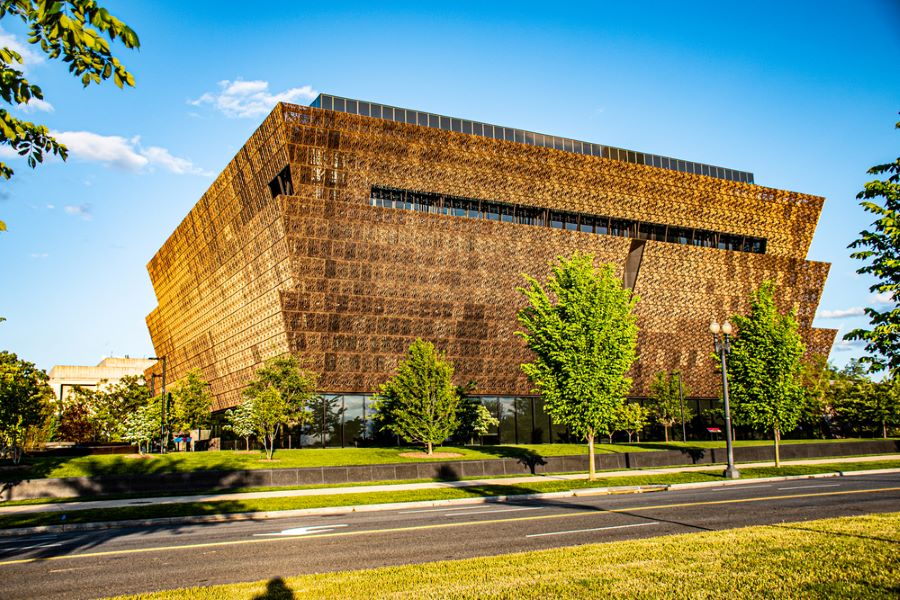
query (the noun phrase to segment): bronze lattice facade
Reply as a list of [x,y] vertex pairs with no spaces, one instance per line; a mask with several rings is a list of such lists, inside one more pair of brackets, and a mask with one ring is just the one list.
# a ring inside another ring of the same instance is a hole
[[829,264],[805,260],[824,199],[755,185],[750,174],[543,136],[437,116],[422,125],[422,114],[363,103],[340,105],[324,95],[332,109],[281,104],[270,114],[147,265],[159,304],[146,319],[157,355],[167,357],[170,381],[198,366],[211,383],[217,410],[239,403],[241,389],[265,358],[288,351],[300,351],[319,374],[320,390],[331,393],[369,393],[387,378],[411,341],[419,337],[436,342],[455,363],[459,382],[475,380],[482,395],[525,396],[532,389],[518,366],[530,356],[514,333],[523,272],[543,278],[555,257],[579,250],[614,265],[638,295],[639,361],[635,367],[633,395],[644,396],[654,371],[681,368],[694,396],[715,397],[718,387],[707,323],[747,309],[748,294],[766,278],[777,282],[782,309],[795,308],[809,352],[828,353],[836,331],[811,328]]

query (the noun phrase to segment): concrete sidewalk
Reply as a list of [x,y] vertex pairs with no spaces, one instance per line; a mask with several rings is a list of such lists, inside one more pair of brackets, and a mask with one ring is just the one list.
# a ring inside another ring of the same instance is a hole
[[[213,493],[173,496],[68,502],[9,506],[0,506],[0,515],[9,514],[67,512],[79,510],[201,502],[232,501],[271,498],[352,494],[380,492],[450,488],[460,488],[495,485],[525,484],[546,481],[587,480],[587,474],[562,474],[439,482],[431,482],[400,484],[364,485],[348,487],[328,487],[233,493]],[[721,465],[708,465],[673,467],[658,469],[627,470],[598,472],[600,478],[610,478],[719,470]],[[811,459],[782,461],[782,466],[853,463],[900,460],[900,453],[874,456]],[[774,462],[739,463],[739,468],[774,467]]]

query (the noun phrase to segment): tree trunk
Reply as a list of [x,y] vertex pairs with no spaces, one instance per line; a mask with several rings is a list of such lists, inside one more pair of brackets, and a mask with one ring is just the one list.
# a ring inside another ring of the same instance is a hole
[[776,468],[780,468],[780,455],[779,451],[780,433],[779,429],[777,427],[774,429],[775,447],[774,445],[775,451],[775,464]]
[[427,444],[427,453],[430,457],[433,453],[433,451],[432,442],[428,441],[430,442],[425,443]]
[[640,443],[640,432],[637,432],[636,435],[636,439],[637,443]]
[[628,432],[628,442],[631,443],[632,441],[632,433],[630,432]]
[[664,426],[664,430],[665,442],[668,443],[669,441],[668,430],[669,432],[669,426],[665,425]]
[[589,480],[595,480],[595,465],[594,442],[594,437],[593,432],[587,436],[587,438],[589,449]]
[[882,422],[882,428],[883,438],[887,439],[885,438],[889,437],[887,435],[886,421],[884,419]]
[[246,436],[245,439],[246,447],[246,451],[249,452],[249,436]]

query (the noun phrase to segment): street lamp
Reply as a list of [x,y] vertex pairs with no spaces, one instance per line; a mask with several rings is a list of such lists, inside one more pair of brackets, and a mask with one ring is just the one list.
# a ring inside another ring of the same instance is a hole
[[165,448],[166,444],[166,399],[166,365],[167,361],[165,356],[160,357],[149,357],[150,360],[162,361],[162,386],[161,409],[161,415],[160,430],[161,434],[160,441],[160,453],[164,454],[166,450]]
[[727,375],[727,356],[731,350],[731,343],[732,325],[726,320],[721,326],[714,319],[710,325],[709,331],[713,336],[715,350],[720,359],[721,365],[726,435],[727,468],[724,472],[724,476],[729,479],[737,479],[741,476],[734,464],[732,432]]

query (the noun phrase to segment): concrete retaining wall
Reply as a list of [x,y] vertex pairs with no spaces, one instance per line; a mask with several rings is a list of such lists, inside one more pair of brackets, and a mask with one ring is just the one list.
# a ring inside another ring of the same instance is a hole
[[[3,501],[47,497],[68,497],[126,493],[159,493],[249,487],[285,486],[421,479],[456,480],[465,477],[481,477],[586,471],[588,467],[588,455],[543,457],[535,454],[528,457],[465,461],[452,461],[333,467],[270,469],[231,471],[203,471],[125,476],[109,476],[24,480],[0,484],[0,497]],[[666,450],[651,452],[596,454],[597,470],[662,467],[725,462],[725,448],[705,449]],[[900,440],[874,440],[867,441],[832,443],[786,444],[781,446],[781,456],[784,460],[900,452]],[[735,462],[749,462],[774,460],[774,447],[768,446],[735,447]]]

